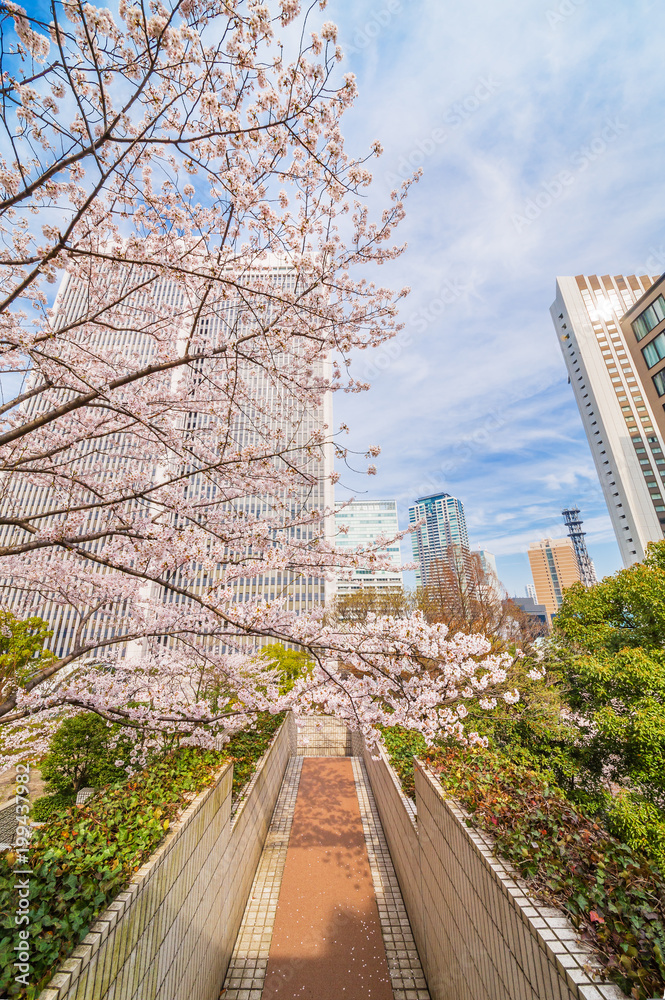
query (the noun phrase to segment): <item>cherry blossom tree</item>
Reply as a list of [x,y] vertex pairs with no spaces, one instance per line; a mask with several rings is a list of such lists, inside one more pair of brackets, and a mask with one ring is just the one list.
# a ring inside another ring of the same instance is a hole
[[[365,390],[350,372],[350,353],[378,345],[398,332],[397,293],[366,278],[363,269],[395,259],[402,250],[394,242],[408,182],[373,219],[363,198],[379,143],[360,159],[346,153],[340,122],[356,96],[354,77],[343,73],[335,26],[295,0],[265,4],[244,0],[121,0],[115,13],[76,0],[52,0],[50,21],[38,21],[13,2],[5,2],[2,41],[3,154],[0,158],[0,370],[5,388],[0,431],[0,565],[6,591],[27,614],[57,608],[67,642],[20,684],[3,690],[0,719],[18,746],[28,718],[47,727],[64,709],[90,709],[134,732],[169,731],[208,745],[261,710],[332,711],[371,737],[388,717],[427,733],[460,731],[464,697],[484,696],[505,679],[506,659],[491,657],[483,637],[448,637],[444,626],[386,617],[339,629],[325,622],[323,610],[301,615],[289,598],[296,580],[330,580],[338,566],[383,565],[377,552],[342,555],[331,539],[333,450],[341,462],[349,456],[331,422],[330,394]],[[264,641],[296,644],[313,656],[317,668],[283,697],[258,650]],[[283,591],[261,598],[261,578],[280,578]]]

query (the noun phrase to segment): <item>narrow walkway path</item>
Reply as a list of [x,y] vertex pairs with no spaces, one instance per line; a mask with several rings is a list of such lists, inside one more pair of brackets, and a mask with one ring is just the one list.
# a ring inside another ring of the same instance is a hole
[[263,997],[267,1000],[338,1000],[343,997],[360,1000],[393,1000],[390,979],[360,814],[351,760],[345,757],[308,758],[304,762],[271,945]]
[[221,995],[222,1000],[261,1000],[274,922],[294,812],[303,761],[303,757],[291,757],[288,763],[285,774],[236,942]]
[[345,757],[295,757],[290,760],[221,996],[223,1000],[391,1000],[430,1000],[428,991],[362,759]]

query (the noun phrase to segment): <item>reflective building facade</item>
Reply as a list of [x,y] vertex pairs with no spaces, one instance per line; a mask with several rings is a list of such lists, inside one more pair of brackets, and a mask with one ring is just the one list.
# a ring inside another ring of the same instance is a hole
[[[337,503],[335,545],[341,549],[347,551],[372,545],[378,537],[392,538],[399,533],[397,506],[396,500],[378,500],[376,501],[354,501],[347,504]],[[353,570],[352,579],[339,579],[337,583],[337,595],[342,596],[367,588],[384,590],[404,588],[401,570],[400,543],[397,541],[380,551],[382,555],[388,555],[394,569],[374,572],[364,569]]]
[[414,561],[417,563],[416,576],[417,586],[427,586],[430,567],[435,561],[448,560],[452,546],[463,553],[468,553],[469,545],[467,528],[463,504],[460,500],[446,493],[439,493],[418,499],[409,510],[409,523],[413,525],[424,519],[423,524],[411,534]]

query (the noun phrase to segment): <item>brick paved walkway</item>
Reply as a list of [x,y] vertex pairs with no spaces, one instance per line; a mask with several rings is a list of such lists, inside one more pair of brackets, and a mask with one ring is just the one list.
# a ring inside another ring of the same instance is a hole
[[[305,767],[317,770],[319,780],[308,780],[309,817],[302,797],[295,809],[304,759],[296,756],[290,760],[221,995],[224,1000],[317,1000],[332,997],[348,1000],[429,1000],[422,970],[365,769],[361,758],[306,758]],[[289,846],[320,854],[307,862],[311,879],[309,891],[301,892],[303,855],[285,886],[285,895],[279,900],[295,811],[301,820]],[[344,929],[354,932],[343,952],[336,952],[323,942],[322,907],[334,920],[336,937],[344,939]],[[365,867],[365,890],[349,894],[349,880],[344,878],[344,870],[356,880]],[[347,816],[346,826],[339,811],[344,799],[346,811],[355,812],[357,829],[353,835]],[[307,915],[304,910],[312,893],[316,898],[314,912]],[[336,887],[337,899],[325,894],[325,883]],[[363,911],[361,928],[359,914],[352,911],[360,904]],[[280,916],[273,936],[278,903]],[[323,775],[321,768],[331,768],[331,775]],[[269,955],[271,972],[266,982]],[[375,923],[366,919],[373,911]],[[332,861],[335,869],[325,867]]]
[[392,1000],[392,991],[350,757],[308,757],[304,761],[271,944],[263,996],[265,1000]]

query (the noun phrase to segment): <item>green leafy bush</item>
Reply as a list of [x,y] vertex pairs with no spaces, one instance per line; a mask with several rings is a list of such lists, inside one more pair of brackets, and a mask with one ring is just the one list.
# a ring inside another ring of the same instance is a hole
[[412,799],[415,795],[414,768],[413,756],[424,756],[428,750],[424,737],[419,733],[399,727],[383,729],[383,738],[390,761],[400,780],[404,793]]
[[83,713],[65,719],[52,738],[49,749],[41,764],[41,773],[48,791],[63,796],[75,797],[80,788],[87,786],[97,787],[122,780],[126,776],[123,769],[115,765],[115,760],[123,756],[121,749],[111,746],[113,731],[102,718],[94,713]]
[[224,760],[234,761],[233,793],[237,797],[269,745],[284,716],[261,716],[253,729],[235,735],[221,753],[185,747],[154,762],[150,768],[124,782],[111,785],[83,806],[54,809],[47,825],[36,831],[30,847],[31,970],[33,985],[24,991],[14,980],[13,958],[16,930],[14,919],[16,900],[11,851],[0,856],[0,992],[5,996],[34,1000],[60,963],[84,937],[95,918],[128,883],[132,876],[157,848],[183,805],[212,782]]
[[313,667],[313,661],[307,654],[300,650],[290,649],[279,643],[275,643],[264,646],[260,655],[270,669],[277,668],[279,675],[279,688],[280,694],[286,694],[293,688],[295,681],[310,674]]
[[75,804],[75,794],[57,793],[56,794],[44,796],[36,800],[32,806],[30,814],[32,820],[40,823],[48,821],[54,814],[60,810],[65,809]]
[[615,796],[608,796],[607,813],[607,825],[610,832],[629,846],[644,853],[658,865],[662,872],[665,872],[665,819],[661,810],[657,809],[652,803],[638,795],[627,792],[623,792]]
[[596,822],[567,800],[559,788],[546,782],[541,773],[510,761],[505,756],[491,751],[442,748],[429,755],[428,762],[438,773],[443,787],[472,814],[474,823],[494,836],[497,852],[515,866],[537,896],[565,911],[584,939],[593,945],[608,976],[636,1000],[644,1000],[662,994],[665,987],[665,877],[642,853],[613,837]]
[[565,703],[573,711],[577,734],[569,753],[574,766],[566,782],[563,775],[557,776],[569,799],[593,811],[612,833],[629,845],[644,852],[665,873],[665,541],[650,545],[644,561],[622,570],[588,590],[577,585],[567,590],[556,620],[553,637],[548,653],[548,663],[560,678],[560,689]]
[[[527,658],[517,662],[512,669],[504,687],[519,690],[520,698],[516,703],[508,703],[499,697],[495,708],[489,711],[482,709],[475,698],[466,703],[468,713],[464,721],[466,732],[475,731],[487,739],[490,748],[498,750],[517,762],[544,770],[554,775],[557,783],[571,791],[575,790],[580,770],[579,728],[566,718],[567,705],[562,692],[558,674],[547,670],[542,661],[535,664],[544,676],[539,680],[530,675],[535,663]],[[588,780],[582,784],[588,791]]]
[[255,727],[240,732],[233,736],[230,741],[224,749],[224,757],[233,762],[234,768],[233,772],[232,795],[233,799],[237,800],[254,773],[257,762],[267,751],[275,734],[284,720],[284,713],[274,716],[265,713],[260,716]]
[[645,560],[619,572],[587,590],[577,585],[568,590],[556,618],[552,658],[557,659],[566,700],[581,722],[585,737],[580,743],[580,768],[593,780],[609,780],[638,792],[660,810],[665,809],[665,541],[649,546]]

